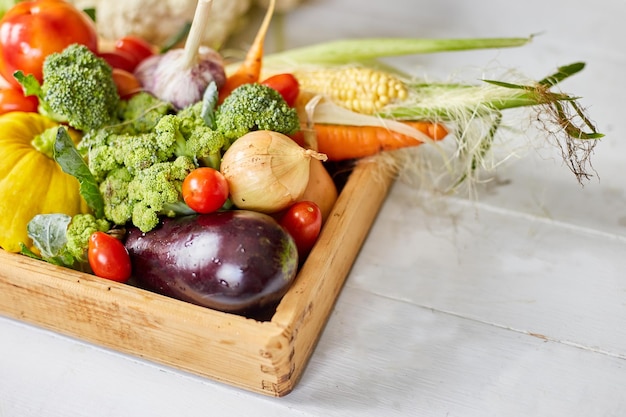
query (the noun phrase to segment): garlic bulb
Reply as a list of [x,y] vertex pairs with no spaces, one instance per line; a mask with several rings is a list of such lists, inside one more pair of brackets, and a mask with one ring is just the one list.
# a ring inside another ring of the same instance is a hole
[[213,80],[220,89],[226,81],[226,76],[221,55],[210,47],[200,46],[197,50],[196,60],[190,65],[186,63],[184,49],[173,49],[165,53],[150,57],[141,62],[135,71],[135,75],[141,83],[144,90],[165,101],[169,102],[177,109],[181,109],[201,100],[204,91]]
[[264,130],[248,133],[235,141],[228,149],[223,156],[220,170],[229,183],[231,201],[239,208],[257,211],[265,213],[275,213],[288,207],[295,202],[303,195],[308,183],[311,158],[326,160],[326,155],[301,147],[290,138],[280,133]]
[[211,82],[215,82],[219,90],[225,82],[226,76],[221,55],[211,48],[201,45],[203,34],[208,24],[211,10],[212,0],[198,0],[190,31],[186,41],[184,49],[172,49],[165,53],[152,56],[141,62],[135,71],[135,75],[142,85],[143,89],[160,99],[169,102],[177,109],[181,109],[201,100],[204,91]]

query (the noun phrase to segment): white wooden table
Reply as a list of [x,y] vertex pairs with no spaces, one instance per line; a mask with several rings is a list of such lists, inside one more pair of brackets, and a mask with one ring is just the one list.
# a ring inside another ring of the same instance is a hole
[[463,196],[435,196],[400,182],[394,186],[356,262],[301,381],[292,393],[281,399],[263,397],[117,353],[4,318],[0,318],[0,417],[86,416],[329,416],[625,416],[626,410],[626,130],[624,120],[626,89],[626,2],[622,0],[528,0],[523,2],[427,0],[391,0],[384,2],[353,0],[310,0],[286,18],[287,47],[343,37],[384,36],[454,37],[539,35],[530,45],[515,49],[431,55],[402,60],[418,73],[442,78],[488,68],[516,68],[529,77],[542,78],[560,65],[582,60],[588,68],[562,85],[563,90],[578,94],[606,137],[596,149],[593,161],[598,175],[581,188],[552,147],[529,151],[499,167],[497,180],[479,188],[474,200]]

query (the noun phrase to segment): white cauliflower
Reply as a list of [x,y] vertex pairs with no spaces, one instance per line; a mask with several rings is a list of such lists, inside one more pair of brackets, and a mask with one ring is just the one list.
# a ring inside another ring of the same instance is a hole
[[[138,36],[156,45],[162,45],[180,31],[186,23],[192,22],[197,0],[69,0],[80,9],[91,8],[96,8],[96,18],[99,35],[107,39],[115,39],[127,35],[133,35]],[[220,47],[225,41],[240,25],[244,16],[252,5],[252,0],[213,0],[211,19],[203,39],[205,45],[215,48]]]

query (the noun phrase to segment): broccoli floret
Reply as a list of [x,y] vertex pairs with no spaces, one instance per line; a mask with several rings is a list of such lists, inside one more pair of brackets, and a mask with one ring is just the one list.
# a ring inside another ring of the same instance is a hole
[[108,221],[104,219],[97,219],[91,214],[78,214],[73,216],[66,232],[66,236],[67,240],[65,248],[70,255],[79,262],[85,262],[89,238],[91,234],[97,231],[108,232],[110,229],[110,225]]
[[173,217],[177,215],[194,213],[183,201],[181,191],[182,183],[185,178],[196,166],[192,160],[185,156],[180,156],[172,162],[160,162],[138,172],[128,185],[128,199],[132,205],[132,223],[144,232],[150,231],[159,224],[159,216]]
[[261,130],[270,130],[286,134],[292,134],[299,130],[300,126],[298,115],[296,110],[288,105],[277,91],[267,86],[257,83],[243,85],[233,90],[230,94],[217,109],[216,119],[217,129],[221,131],[227,140],[231,143],[250,131]]
[[160,136],[154,133],[144,133],[135,135],[117,135],[112,145],[116,160],[120,161],[131,173],[147,168],[156,163],[169,160],[173,154],[173,150],[170,143],[162,140]]
[[118,113],[121,120],[122,120],[121,127],[124,133],[134,134],[137,133],[146,133],[152,131],[162,116],[172,112],[173,109],[170,104],[157,98],[149,93],[145,92],[139,92],[126,101],[121,101]]
[[115,121],[120,101],[116,85],[112,76],[112,69],[105,60],[99,57],[85,46],[78,44],[71,44],[62,51],[48,55],[44,61],[43,68],[43,83],[40,85],[33,75],[16,74],[16,78],[22,83],[26,95],[36,95],[39,99],[39,108],[40,112],[59,122],[66,122],[71,126],[82,131],[87,131],[99,128]]
[[86,160],[91,171],[97,181],[102,181],[108,173],[122,166],[122,162],[117,160],[114,146],[112,145],[118,135],[108,129],[98,129],[87,134],[83,138],[77,145],[77,149]]
[[181,123],[181,119],[176,115],[164,115],[158,122],[154,129],[156,136],[156,142],[160,148],[167,149],[171,151],[170,155],[194,157],[187,151],[186,140],[180,129]]
[[100,191],[103,197],[104,203],[104,212],[105,218],[118,225],[123,225],[131,220],[133,207],[128,197],[128,191],[129,183],[133,180],[133,175],[124,167],[120,167],[109,172],[105,179],[100,184]]
[[87,158],[89,167],[96,179],[100,181],[111,171],[124,166],[132,173],[146,168],[156,163],[170,160],[177,149],[167,137],[153,132],[131,134],[123,133],[113,133],[107,128],[98,130],[96,134],[88,136],[81,142],[79,149],[89,148],[84,154]]
[[199,165],[211,167],[218,170],[221,162],[221,151],[225,145],[226,141],[223,134],[217,130],[213,130],[205,126],[197,126],[191,133],[186,142],[186,147],[189,153],[194,155],[195,159]]
[[216,130],[213,130],[206,126],[202,120],[196,113],[190,110],[174,115],[167,115],[162,117],[155,128],[155,132],[157,136],[157,142],[160,147],[169,149],[173,157],[186,156],[192,159],[199,165],[203,165],[215,167],[219,165],[219,161],[221,158],[221,152],[226,142],[222,133]]
[[206,127],[205,122],[202,117],[202,110],[203,102],[197,102],[180,110],[177,114],[177,118],[178,118],[180,122],[179,127],[180,132],[186,137],[189,137],[193,131],[197,127]]

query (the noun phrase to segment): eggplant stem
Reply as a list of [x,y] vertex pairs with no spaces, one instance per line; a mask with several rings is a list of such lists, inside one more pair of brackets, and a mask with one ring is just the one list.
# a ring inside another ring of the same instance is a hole
[[183,68],[189,68],[194,65],[198,55],[198,50],[201,44],[204,32],[207,26],[210,16],[212,0],[198,0],[194,16],[185,45],[184,50]]

